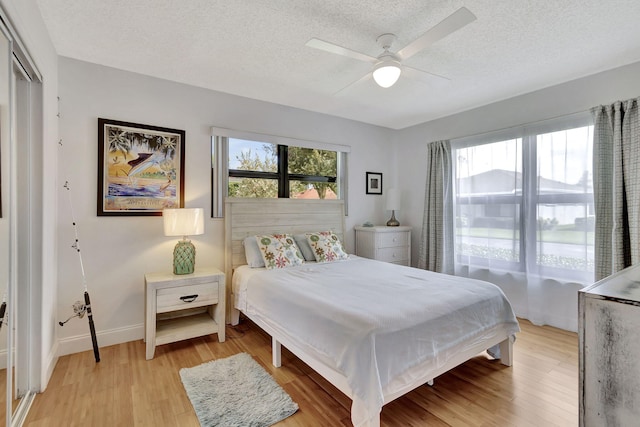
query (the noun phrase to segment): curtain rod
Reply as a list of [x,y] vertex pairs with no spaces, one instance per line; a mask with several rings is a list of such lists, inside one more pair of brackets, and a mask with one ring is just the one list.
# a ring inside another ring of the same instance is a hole
[[535,128],[551,122],[558,121],[563,119],[567,120],[575,119],[576,121],[580,120],[584,120],[587,118],[587,114],[590,114],[590,110],[583,110],[576,112],[560,115],[523,124],[503,128],[485,132],[481,132],[474,134],[462,136],[455,138],[451,138],[450,141],[459,143],[471,139],[481,139],[488,138],[492,136],[511,132],[511,131],[515,132],[520,130],[524,131],[528,128]]

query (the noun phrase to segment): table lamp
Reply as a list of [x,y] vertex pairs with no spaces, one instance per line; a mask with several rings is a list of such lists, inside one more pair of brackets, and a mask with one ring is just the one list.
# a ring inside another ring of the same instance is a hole
[[392,211],[392,216],[386,224],[388,226],[398,226],[400,225],[399,221],[395,217],[395,211],[400,209],[400,191],[394,188],[390,188],[387,192],[386,201],[386,209]]
[[177,275],[190,274],[194,272],[196,248],[187,237],[193,235],[200,235],[204,234],[204,212],[202,208],[183,208],[179,209],[163,209],[164,229],[165,236],[183,236],[183,239],[178,241],[173,252],[173,273]]

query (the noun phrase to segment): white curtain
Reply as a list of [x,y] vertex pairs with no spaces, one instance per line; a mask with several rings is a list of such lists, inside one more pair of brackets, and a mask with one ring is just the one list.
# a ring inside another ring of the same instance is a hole
[[594,192],[596,212],[595,255],[596,261],[596,279],[598,280],[640,261],[640,122],[639,107],[640,97],[592,109],[594,120],[594,176],[595,187]]
[[419,252],[418,267],[437,272],[453,274],[454,270],[453,255],[454,255],[453,224],[452,167],[451,149],[449,140],[431,142],[427,147],[426,172],[426,182],[423,223],[421,240]]
[[501,287],[513,305],[517,315],[538,324],[548,324],[570,330],[577,330],[577,291],[594,280],[593,229],[593,189],[591,181],[593,127],[589,114],[452,141],[454,196],[455,274],[488,281]]

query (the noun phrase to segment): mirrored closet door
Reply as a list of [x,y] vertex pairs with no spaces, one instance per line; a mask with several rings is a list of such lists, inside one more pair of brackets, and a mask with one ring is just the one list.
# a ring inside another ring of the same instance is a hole
[[41,271],[42,255],[38,252],[42,245],[42,219],[41,188],[42,183],[41,148],[42,96],[41,79],[22,43],[17,38],[4,12],[0,8],[0,305],[0,399],[0,425],[20,425],[34,396],[33,385],[36,381],[35,363],[31,353],[33,334],[29,334],[32,313],[31,304],[34,287],[41,282]]
[[[9,286],[11,279],[11,261],[10,257],[11,247],[10,205],[11,157],[11,135],[10,130],[11,116],[10,112],[11,100],[11,70],[12,52],[10,36],[7,30],[0,21],[0,299],[6,308]],[[2,416],[0,426],[6,420],[6,425],[10,425],[11,407],[11,397],[12,381],[12,376],[7,368],[10,364],[9,357],[10,350],[8,329],[6,320],[7,314],[5,309],[2,318],[2,323],[0,327],[0,396],[0,412]]]

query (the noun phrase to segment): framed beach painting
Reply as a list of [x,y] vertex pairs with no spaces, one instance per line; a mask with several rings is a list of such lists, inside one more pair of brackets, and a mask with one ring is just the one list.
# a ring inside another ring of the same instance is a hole
[[180,130],[98,118],[98,189],[97,216],[144,216],[161,215],[164,208],[179,208],[184,206],[184,156],[185,132]]

